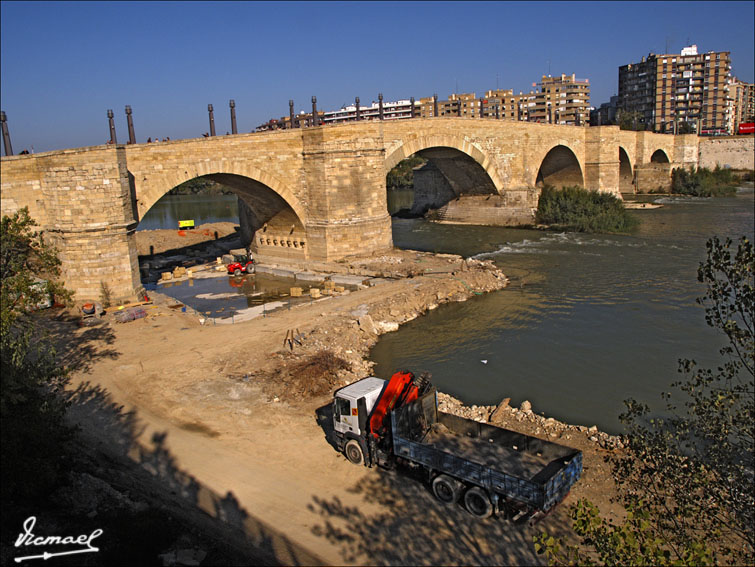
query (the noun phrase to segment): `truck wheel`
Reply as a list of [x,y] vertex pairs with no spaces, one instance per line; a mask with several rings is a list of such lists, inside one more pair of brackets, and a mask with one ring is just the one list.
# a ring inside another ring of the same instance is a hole
[[493,514],[493,507],[488,496],[483,490],[478,487],[472,487],[464,494],[464,500],[465,508],[473,515],[481,519],[487,518]]
[[235,270],[234,268],[234,275],[236,276],[240,276],[242,272],[240,268],[236,268]]
[[362,449],[358,441],[352,439],[347,442],[344,449],[344,453],[347,459],[354,464],[363,464],[364,460]]
[[452,504],[458,501],[460,494],[460,483],[448,476],[443,474],[442,474],[433,479],[432,486],[433,493],[438,500],[447,504]]

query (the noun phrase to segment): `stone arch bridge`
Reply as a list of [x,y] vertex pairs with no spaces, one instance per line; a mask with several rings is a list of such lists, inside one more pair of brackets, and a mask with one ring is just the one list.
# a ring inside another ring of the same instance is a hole
[[434,208],[446,202],[466,203],[479,224],[525,224],[532,221],[541,184],[575,185],[616,194],[668,184],[670,168],[698,164],[697,137],[621,131],[616,127],[579,127],[457,118],[437,118],[379,122],[373,121],[321,127],[133,145],[97,146],[2,158],[2,215],[11,214],[25,205],[47,236],[55,240],[61,257],[65,284],[80,298],[99,297],[103,281],[117,299],[131,298],[142,292],[134,234],[140,219],[169,189],[201,175],[231,187],[239,196],[241,233],[261,260],[295,263],[338,260],[355,254],[385,251],[393,245],[386,196],[386,173],[403,159],[417,153],[426,157],[441,188],[415,198]]

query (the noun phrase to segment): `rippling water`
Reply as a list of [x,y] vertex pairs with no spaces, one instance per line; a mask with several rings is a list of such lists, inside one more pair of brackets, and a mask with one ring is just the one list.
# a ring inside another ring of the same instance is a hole
[[715,366],[722,338],[705,324],[703,310],[694,300],[705,292],[696,278],[697,267],[705,257],[705,242],[710,236],[753,237],[753,190],[747,189],[728,199],[661,198],[664,208],[633,212],[643,221],[638,233],[629,236],[581,234],[435,224],[420,220],[394,220],[394,243],[399,247],[461,254],[467,257],[490,258],[512,279],[509,287],[501,292],[477,296],[467,302],[443,306],[381,338],[371,354],[378,376],[388,378],[396,368],[431,371],[437,387],[472,404],[494,404],[509,396],[516,405],[530,399],[534,410],[573,423],[598,426],[607,431],[619,432],[623,400],[633,396],[661,409],[660,393],[679,377],[677,359],[694,358],[704,365]]

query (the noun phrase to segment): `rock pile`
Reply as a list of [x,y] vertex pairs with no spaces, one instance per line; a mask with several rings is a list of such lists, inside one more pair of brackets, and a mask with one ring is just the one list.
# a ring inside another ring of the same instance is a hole
[[598,430],[597,426],[568,425],[553,418],[547,418],[532,411],[532,404],[528,401],[524,401],[519,408],[510,406],[510,398],[506,398],[497,406],[467,406],[459,400],[447,394],[439,392],[438,396],[439,410],[477,421],[505,427],[514,421],[533,429],[535,435],[551,440],[564,438],[569,440],[572,435],[583,435],[588,441],[608,450],[619,450],[625,448],[625,440],[618,436],[614,436]]

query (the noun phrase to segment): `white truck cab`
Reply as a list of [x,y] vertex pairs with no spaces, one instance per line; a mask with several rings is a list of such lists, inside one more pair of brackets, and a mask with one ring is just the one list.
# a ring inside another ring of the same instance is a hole
[[388,381],[375,377],[367,377],[335,391],[333,405],[333,418],[335,431],[343,435],[350,434],[361,436],[365,433],[368,417],[375,403],[379,398]]

